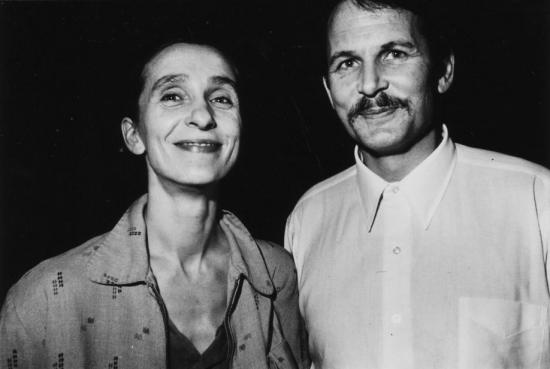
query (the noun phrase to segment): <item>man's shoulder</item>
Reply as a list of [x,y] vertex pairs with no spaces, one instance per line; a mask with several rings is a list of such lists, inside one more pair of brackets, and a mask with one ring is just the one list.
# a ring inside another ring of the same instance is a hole
[[493,151],[470,147],[465,145],[457,144],[457,155],[458,163],[464,165],[483,170],[487,173],[490,171],[513,177],[522,177],[526,176],[531,177],[536,177],[545,182],[550,182],[550,170],[541,165],[535,163],[521,158]]
[[61,254],[42,261],[24,274],[10,289],[5,299],[10,300],[17,305],[25,305],[50,294],[48,293],[62,288],[67,288],[67,285],[74,286],[81,285],[82,281],[87,278],[86,273],[87,264],[92,254],[97,250],[105,235],[101,235],[92,238],[80,245]]
[[304,193],[295,206],[298,207],[307,203],[313,203],[324,198],[332,199],[336,201],[340,196],[344,196],[350,193],[350,188],[356,185],[355,179],[356,177],[356,166],[354,165],[316,184]]

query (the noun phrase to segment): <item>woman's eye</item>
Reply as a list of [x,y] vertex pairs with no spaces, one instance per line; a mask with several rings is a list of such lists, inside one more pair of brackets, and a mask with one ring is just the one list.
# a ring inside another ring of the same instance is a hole
[[165,106],[176,106],[180,104],[186,99],[186,95],[180,92],[166,92],[161,95],[160,100]]
[[224,107],[231,107],[233,106],[233,102],[229,97],[225,96],[218,96],[211,99],[211,102],[217,106]]
[[161,101],[166,102],[177,102],[182,100],[182,97],[178,94],[172,93],[168,93],[163,95],[162,94]]

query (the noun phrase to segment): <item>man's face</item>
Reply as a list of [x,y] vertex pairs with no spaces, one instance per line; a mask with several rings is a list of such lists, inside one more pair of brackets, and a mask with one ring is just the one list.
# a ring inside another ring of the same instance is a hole
[[431,75],[432,65],[426,40],[420,32],[417,17],[412,13],[404,10],[384,9],[373,11],[367,11],[357,7],[349,2],[343,2],[336,8],[328,35],[328,72],[326,84],[332,105],[348,132],[359,145],[362,150],[374,156],[385,156],[405,153],[414,148],[432,129],[433,107],[438,82]]
[[158,177],[160,181],[186,185],[203,185],[215,182],[225,176],[237,158],[241,128],[241,120],[233,70],[218,52],[206,46],[184,44],[177,44],[164,49],[145,66],[145,83],[139,101],[141,119],[138,126],[139,138],[146,153],[149,173]]

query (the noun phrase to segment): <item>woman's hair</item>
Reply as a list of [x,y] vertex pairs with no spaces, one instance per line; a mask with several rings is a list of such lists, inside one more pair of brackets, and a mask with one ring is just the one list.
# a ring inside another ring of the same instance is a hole
[[163,39],[140,43],[141,48],[130,58],[132,65],[129,65],[126,71],[126,83],[129,88],[125,89],[127,93],[124,100],[123,109],[123,115],[129,117],[136,123],[140,121],[140,112],[139,99],[143,90],[147,76],[147,67],[150,62],[165,49],[173,45],[182,43],[200,45],[212,48],[218,52],[231,68],[238,81],[238,70],[233,59],[222,42],[213,41],[206,38],[196,37],[182,37],[178,36]]

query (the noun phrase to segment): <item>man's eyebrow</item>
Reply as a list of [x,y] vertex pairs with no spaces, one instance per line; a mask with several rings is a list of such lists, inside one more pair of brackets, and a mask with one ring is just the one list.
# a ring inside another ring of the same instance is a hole
[[152,87],[152,92],[154,92],[159,89],[164,85],[175,82],[182,81],[184,81],[189,77],[185,74],[171,74],[163,76],[156,80]]
[[354,53],[350,51],[343,50],[335,53],[330,56],[328,63],[329,66],[333,64],[335,61],[336,60],[340,58],[352,58],[356,57],[355,53]]
[[221,76],[214,76],[209,78],[212,83],[216,85],[226,85],[224,84],[230,85],[233,89],[237,90],[237,84],[235,80],[227,76],[219,75]]
[[[399,40],[395,41],[392,41],[384,44],[380,47],[383,51],[392,49],[396,47],[402,47],[410,49],[417,49],[417,46],[412,42],[408,40]],[[354,52],[346,50],[337,52],[330,56],[328,66],[332,65],[337,59],[344,58],[352,58],[357,57]]]
[[392,49],[396,47],[402,47],[410,49],[416,49],[417,47],[413,42],[406,40],[400,40],[396,41],[393,41],[383,44],[381,48],[383,50],[387,50]]

